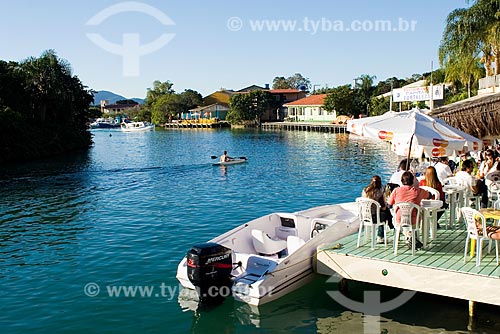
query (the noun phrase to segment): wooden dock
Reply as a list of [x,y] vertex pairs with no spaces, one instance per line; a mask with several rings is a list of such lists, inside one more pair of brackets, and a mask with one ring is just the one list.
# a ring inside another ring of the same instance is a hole
[[488,242],[484,243],[482,260],[479,267],[475,267],[475,257],[470,259],[469,255],[464,263],[464,249],[466,233],[463,229],[450,230],[440,229],[437,233],[437,237],[428,244],[426,249],[417,250],[413,257],[403,241],[399,242],[398,255],[393,255],[393,233],[389,232],[389,243],[387,248],[379,244],[372,250],[369,243],[363,244],[357,249],[357,232],[334,243],[342,245],[339,249],[335,249],[334,245],[326,245],[319,248],[317,254],[317,270],[319,274],[331,275],[333,270],[344,278],[359,281],[456,298],[500,306],[500,267],[496,262],[493,243],[491,253],[487,254]]
[[204,129],[215,128],[226,128],[230,127],[230,124],[224,121],[216,122],[209,122],[183,121],[184,122],[168,123],[162,124],[165,129],[169,128],[182,129],[201,129],[206,128]]
[[[316,132],[339,133],[347,133],[345,124],[316,123],[298,122],[273,122],[269,123],[262,123],[260,126],[261,129],[279,131],[283,130],[292,131],[309,131]],[[226,128],[232,126],[226,121],[212,122],[209,120],[203,120],[199,121],[195,120],[185,120],[181,122],[169,123],[162,124],[165,129],[171,128],[180,129]]]
[[261,126],[262,129],[271,130],[277,130],[300,131],[326,132],[331,133],[347,133],[345,124],[316,123],[312,122],[272,122],[268,123],[262,123]]

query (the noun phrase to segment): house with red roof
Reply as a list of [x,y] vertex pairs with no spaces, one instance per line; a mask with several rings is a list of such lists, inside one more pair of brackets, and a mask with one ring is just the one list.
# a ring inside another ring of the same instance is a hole
[[261,121],[283,121],[285,117],[286,113],[286,109],[283,105],[290,102],[306,97],[307,92],[302,90],[296,89],[270,89],[269,91],[272,96],[273,100],[273,107],[268,108],[265,113],[261,117]]
[[324,100],[328,94],[317,94],[315,95],[311,95],[298,100],[287,103],[282,105],[287,109],[285,119],[290,121],[321,122],[327,122],[329,123],[335,120],[337,116],[335,111],[331,112],[326,111],[323,106],[324,104]]
[[[267,83],[264,88],[256,85],[252,85],[241,89],[237,91],[222,89],[209,95],[204,98],[203,106],[196,109],[190,110],[190,113],[200,113],[199,118],[207,118],[216,117],[222,120],[224,120],[228,110],[229,110],[230,99],[233,95],[240,94],[244,94],[254,90],[267,90],[272,96],[273,101],[272,105],[265,111],[260,120],[265,122],[274,121],[283,121],[286,114],[286,109],[282,105],[305,97],[308,92],[297,89],[269,89],[269,85]],[[183,115],[183,118],[191,118],[192,114],[188,115]]]

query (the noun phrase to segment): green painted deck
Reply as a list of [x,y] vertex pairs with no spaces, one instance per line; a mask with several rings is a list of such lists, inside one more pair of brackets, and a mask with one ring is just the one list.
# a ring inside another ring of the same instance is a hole
[[[444,229],[438,229],[436,239],[430,241],[424,249],[416,250],[414,257],[402,237],[399,243],[398,254],[394,256],[393,249],[393,243],[394,239],[392,231],[388,233],[388,245],[386,249],[383,244],[377,244],[374,250],[371,249],[369,242],[365,242],[362,236],[360,248],[357,247],[357,233],[344,238],[330,246],[322,247],[321,250],[352,256],[375,259],[392,262],[405,263],[411,265],[446,270],[455,271],[497,278],[500,285],[500,266],[497,265],[495,255],[495,246],[493,243],[490,254],[487,254],[487,250],[489,241],[483,242],[483,251],[481,263],[479,267],[475,267],[475,257],[470,259],[470,245],[466,262],[464,262],[464,252],[466,233],[463,229],[450,230]],[[343,246],[339,249],[331,248],[339,243]]]
[[388,232],[388,245],[377,244],[375,249],[371,249],[371,243],[362,237],[360,248],[357,247],[357,233],[350,235],[331,244],[319,247],[317,251],[317,272],[326,275],[332,275],[332,271],[344,278],[364,282],[383,285],[403,289],[417,291],[495,305],[500,306],[500,294],[496,294],[500,286],[500,267],[496,262],[494,241],[489,255],[487,251],[489,241],[483,242],[483,254],[480,266],[476,267],[476,257],[470,258],[470,247],[464,263],[464,252],[466,233],[462,226],[454,229],[438,229],[435,240],[430,240],[425,248],[417,250],[413,256],[401,236],[398,250],[398,254],[394,256],[393,245],[394,235],[392,231]]

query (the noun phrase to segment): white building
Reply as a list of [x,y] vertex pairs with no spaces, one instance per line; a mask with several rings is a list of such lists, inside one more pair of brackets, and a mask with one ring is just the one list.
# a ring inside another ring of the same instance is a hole
[[330,112],[326,111],[323,106],[324,104],[324,100],[328,94],[318,94],[316,95],[311,95],[307,97],[282,105],[287,108],[286,119],[293,121],[318,122],[327,122],[329,123],[336,120],[336,111]]

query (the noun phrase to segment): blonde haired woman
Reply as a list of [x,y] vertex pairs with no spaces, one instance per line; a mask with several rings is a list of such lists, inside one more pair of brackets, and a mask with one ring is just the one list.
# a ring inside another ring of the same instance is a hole
[[[448,205],[445,201],[445,194],[444,194],[441,182],[439,180],[435,167],[431,166],[430,166],[426,168],[425,173],[425,177],[419,182],[419,186],[427,186],[435,189],[439,191],[440,196],[440,200],[442,200],[443,204],[442,208],[447,209]],[[437,217],[438,221],[440,218],[444,213],[444,211],[439,211]],[[440,228],[440,224],[437,224],[437,227]]]

